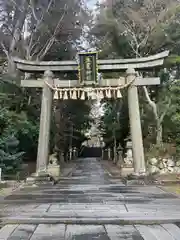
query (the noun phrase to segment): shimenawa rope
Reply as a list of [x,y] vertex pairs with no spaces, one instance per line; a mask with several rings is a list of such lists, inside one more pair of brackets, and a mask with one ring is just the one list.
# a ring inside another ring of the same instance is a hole
[[[135,81],[136,77],[128,83],[125,84],[120,86],[112,87],[114,86],[102,87],[76,87],[62,88],[64,87],[58,88],[57,86],[53,86],[46,81],[45,82],[46,85],[54,91],[55,91],[55,95],[57,95],[57,98],[66,100],[67,99],[76,99],[80,98],[81,100],[85,100],[86,96],[85,96],[87,93],[87,97],[92,99],[96,99],[96,96],[101,99],[104,98],[122,98],[121,91],[119,90],[129,87]],[[94,93],[94,97],[93,95]]]

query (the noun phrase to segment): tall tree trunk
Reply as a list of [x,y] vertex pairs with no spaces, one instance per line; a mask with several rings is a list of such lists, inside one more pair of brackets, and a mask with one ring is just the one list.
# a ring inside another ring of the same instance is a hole
[[147,89],[145,86],[143,87],[146,98],[148,102],[152,109],[156,123],[156,144],[160,145],[162,142],[162,126],[163,116],[159,117],[158,114],[157,106],[155,102],[151,100]]
[[13,77],[16,77],[17,75],[16,66],[14,62],[11,54],[9,55],[8,56],[8,74]]
[[156,129],[157,127],[156,132],[157,130],[156,137],[156,144],[159,145],[163,142],[162,141],[163,130],[161,121],[159,119],[157,120]]
[[168,102],[164,108],[162,113],[160,114],[158,114],[158,111],[156,103],[150,99],[150,98],[147,88],[145,86],[143,87],[146,98],[148,102],[151,107],[155,118],[156,124],[156,144],[159,145],[162,143],[163,137],[163,130],[162,125],[164,118],[166,115],[171,104],[171,100],[169,97]]

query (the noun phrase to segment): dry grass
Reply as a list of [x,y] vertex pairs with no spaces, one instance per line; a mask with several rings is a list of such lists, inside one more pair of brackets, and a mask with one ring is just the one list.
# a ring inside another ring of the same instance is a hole
[[13,188],[3,188],[1,189],[0,190],[0,196],[5,197],[11,194],[13,190]]
[[164,186],[163,189],[168,192],[173,193],[174,193],[180,196],[180,184],[173,184],[175,185],[168,186]]
[[164,180],[175,181],[180,179],[180,178],[179,174],[163,174],[156,177],[157,180]]
[[[160,182],[162,181],[166,181],[168,184],[168,180],[169,181],[175,182],[170,184],[170,185],[165,186],[161,187],[166,191],[171,193],[176,194],[180,196],[180,184],[178,182],[180,179],[180,175],[178,174],[162,174],[164,175],[160,175],[155,178]],[[177,184],[176,182],[177,180]]]

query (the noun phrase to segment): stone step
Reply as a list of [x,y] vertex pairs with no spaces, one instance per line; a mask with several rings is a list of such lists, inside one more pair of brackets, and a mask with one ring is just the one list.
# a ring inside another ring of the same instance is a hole
[[[16,217],[16,218],[20,217],[37,218],[74,218],[85,218],[83,217],[92,218],[103,218],[107,217],[112,218],[116,218],[125,219],[130,218],[134,219],[143,218],[153,218],[155,219],[159,217],[163,218],[161,217],[168,218],[170,213],[165,211],[140,212],[138,213],[134,211],[127,212],[125,208],[123,208],[119,210],[114,210],[108,211],[108,209],[101,210],[99,211],[91,209],[92,210],[85,210],[87,209],[79,210],[60,210],[48,211],[47,213],[45,207],[43,210],[43,208],[36,211],[24,212],[14,213],[10,216],[12,217]],[[176,212],[177,211],[172,211],[171,214],[173,218],[175,217],[180,219],[180,213]]]
[[[4,211],[0,211],[0,216],[2,217],[11,216],[15,216],[42,217],[46,216],[71,217],[69,216],[74,217],[78,216],[83,217],[89,216],[94,217],[102,216],[105,217],[122,217],[127,212],[125,207],[122,205],[121,207],[117,207],[117,209],[103,208],[90,208],[86,209],[80,208],[72,208],[68,209],[58,208],[53,208],[50,206],[34,209],[28,209],[27,207],[27,210],[23,209],[14,209],[16,210],[10,209],[5,209]],[[144,209],[146,208],[140,209],[132,208],[128,208],[128,211],[134,215],[134,214],[138,212],[140,216],[145,216],[149,215],[154,216],[160,216],[164,213],[164,216],[168,216],[171,214],[174,216],[179,216],[178,211],[179,213],[179,209],[173,209],[172,211],[164,209]]]
[[[9,200],[1,200],[0,206],[2,204],[14,205],[12,204],[37,204],[35,203],[42,204],[48,203],[51,204],[56,203],[64,204],[67,202],[72,204],[77,202],[77,199],[75,198],[61,198],[63,199],[57,198],[42,198],[38,199],[39,198],[35,199],[28,200],[28,199]],[[78,203],[87,204],[93,203],[96,204],[114,204],[128,204],[134,203],[134,204],[138,203],[143,204],[150,202],[149,200],[145,201],[143,198],[142,200],[136,199],[130,199],[125,201],[122,199],[123,200],[119,200],[113,199],[114,198],[107,200],[109,199],[104,198],[104,202],[102,198],[100,199],[86,198],[84,199],[78,199]]]
[[46,181],[50,180],[50,176],[48,174],[46,175],[39,176],[35,176],[31,175],[33,176],[27,178],[27,182],[29,179],[29,181],[33,180],[42,181],[40,180],[44,181],[48,180]]
[[11,224],[90,224],[98,225],[100,224],[105,225],[103,224],[122,225],[126,225],[145,224],[152,225],[157,224],[176,223],[180,223],[180,216],[163,216],[165,215],[159,216],[154,216],[136,215],[138,216],[109,217],[57,217],[46,217],[42,218],[38,217],[27,217],[23,216],[15,217],[2,217],[1,216],[0,221],[2,225]]
[[7,240],[28,239],[35,240],[50,239],[57,240],[64,239],[62,240],[79,239],[94,239],[112,240],[116,239],[141,240],[180,240],[180,230],[178,226],[174,224],[150,225],[108,225],[73,225],[55,224],[51,225],[45,224],[36,225],[30,224],[11,225],[9,224],[0,229],[0,239]]

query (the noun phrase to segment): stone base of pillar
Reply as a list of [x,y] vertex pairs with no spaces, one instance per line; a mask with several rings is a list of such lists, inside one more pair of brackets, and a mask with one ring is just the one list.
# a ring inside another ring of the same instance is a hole
[[47,171],[48,170],[43,170],[45,171],[39,171],[35,173],[34,173],[30,176],[38,178],[48,177],[49,175]]
[[50,182],[51,182],[51,178],[50,174],[45,171],[40,172],[34,173],[29,177],[27,177],[26,181],[26,185],[31,186],[35,184],[44,184]]
[[133,173],[123,178],[123,183],[127,185],[156,185],[157,183],[156,179],[152,176],[147,174],[144,172],[142,173],[138,173],[140,174]]
[[132,176],[135,178],[142,178],[146,176],[147,176],[147,174],[145,170],[143,171],[141,171],[138,173],[133,172]]

